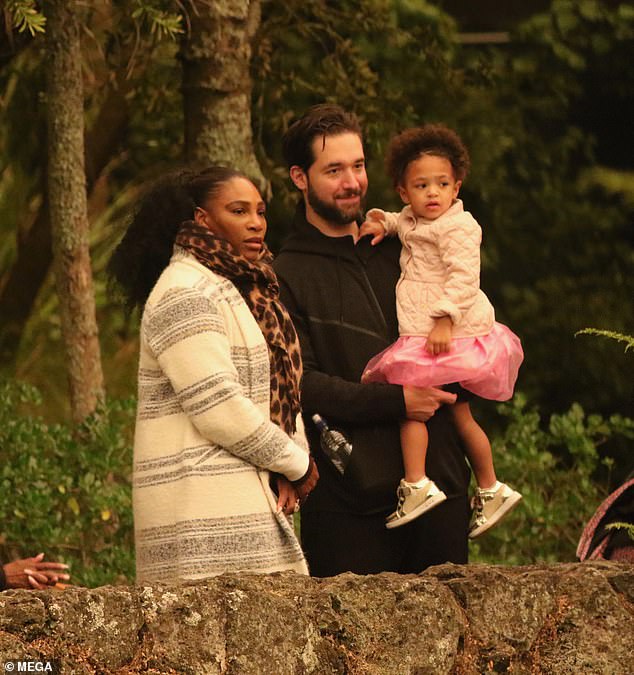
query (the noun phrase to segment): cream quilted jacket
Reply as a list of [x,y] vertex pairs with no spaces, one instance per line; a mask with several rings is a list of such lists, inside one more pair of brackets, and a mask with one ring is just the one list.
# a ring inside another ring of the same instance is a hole
[[408,205],[399,213],[389,213],[376,208],[368,212],[368,219],[382,221],[388,236],[398,234],[403,246],[400,261],[401,275],[396,287],[399,330],[401,336],[427,336],[433,327],[435,318],[447,315],[453,320],[453,337],[483,336],[491,331],[494,320],[494,309],[487,297],[479,288],[481,228],[469,212],[464,211],[462,201],[457,199],[447,212],[435,220],[416,218]]

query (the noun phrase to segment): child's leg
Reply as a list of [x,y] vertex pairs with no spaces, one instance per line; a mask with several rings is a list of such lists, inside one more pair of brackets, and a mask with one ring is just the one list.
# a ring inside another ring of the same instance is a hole
[[473,512],[469,528],[469,538],[472,539],[481,535],[497,523],[517,505],[522,498],[521,494],[512,489],[504,483],[498,483],[494,468],[490,443],[485,433],[472,416],[468,402],[453,405],[453,413],[457,429],[466,446],[469,459],[478,484],[478,488],[472,501]]
[[428,440],[428,434],[426,424],[422,422],[407,419],[401,422],[400,431],[401,445],[405,470],[405,480],[409,483],[415,483],[426,477],[425,465]]
[[479,488],[485,489],[494,486],[497,480],[494,467],[490,442],[486,434],[473,417],[468,403],[464,402],[451,406],[457,430],[466,446],[467,454]]
[[406,420],[401,423],[401,441],[405,474],[405,478],[401,481],[397,490],[398,500],[398,505],[395,512],[386,518],[386,528],[399,527],[420,516],[446,499],[446,495],[431,480],[426,477],[425,464],[428,439],[427,427],[424,423],[411,420]]

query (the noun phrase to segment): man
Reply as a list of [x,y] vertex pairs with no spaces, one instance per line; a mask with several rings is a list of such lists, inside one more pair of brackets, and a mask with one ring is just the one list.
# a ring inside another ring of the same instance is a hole
[[[382,384],[360,384],[360,378],[367,361],[394,341],[398,333],[395,303],[395,285],[399,275],[400,241],[390,238],[372,248],[368,237],[359,239],[359,223],[363,221],[364,200],[368,186],[361,129],[355,116],[334,105],[313,106],[289,128],[282,142],[292,181],[302,194],[290,234],[274,264],[281,286],[281,296],[292,316],[300,338],[304,363],[302,402],[311,449],[319,465],[320,481],[302,509],[301,535],[312,575],[322,577],[349,571],[362,574],[390,571],[414,574],[433,564],[467,562],[468,488],[469,471],[446,404],[455,402],[455,395],[441,390]],[[385,528],[385,516],[395,509],[395,490],[403,471],[398,422],[405,417],[428,422],[430,441],[427,464],[428,474],[449,498],[427,514],[402,527],[389,530]],[[317,412],[349,439],[353,449],[345,473],[341,474],[321,450],[318,434],[310,419]]]

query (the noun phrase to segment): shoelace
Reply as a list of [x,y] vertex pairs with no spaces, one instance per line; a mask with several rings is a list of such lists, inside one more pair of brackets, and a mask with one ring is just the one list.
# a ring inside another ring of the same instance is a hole
[[406,496],[404,491],[400,485],[397,489],[398,498],[398,502],[396,510],[398,514],[402,517],[404,513],[402,509]]
[[496,492],[488,490],[479,490],[473,495],[471,502],[472,508],[482,510],[485,502],[490,501],[495,497]]

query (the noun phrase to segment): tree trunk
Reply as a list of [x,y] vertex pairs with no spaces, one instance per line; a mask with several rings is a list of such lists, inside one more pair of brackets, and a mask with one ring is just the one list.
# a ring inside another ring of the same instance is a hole
[[[26,322],[30,316],[38,293],[48,273],[52,258],[52,250],[48,200],[45,194],[34,222],[23,235],[18,237],[16,257],[0,288],[0,315],[2,319],[2,327],[0,331],[0,362],[7,364],[14,362]],[[101,108],[90,130],[86,135],[85,145],[86,179],[89,192],[119,146],[129,123],[129,113],[126,95],[132,84],[118,71],[116,80]]]
[[53,261],[59,298],[62,330],[67,359],[72,417],[78,423],[94,411],[104,392],[88,240],[86,182],[84,166],[83,89],[81,66],[82,59],[75,0],[50,0],[44,4],[47,20],[47,104],[49,206],[53,248]]
[[209,0],[195,4],[195,10],[190,13],[190,30],[183,42],[180,56],[183,64],[183,88],[185,131],[185,154],[187,161],[224,164],[242,170],[253,179],[263,193],[268,196],[270,188],[262,173],[253,149],[251,121],[251,103],[252,83],[249,70],[251,54],[251,41],[260,23],[260,0]]

